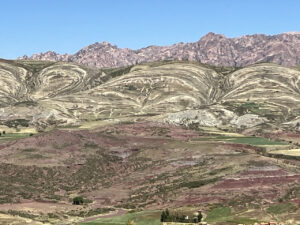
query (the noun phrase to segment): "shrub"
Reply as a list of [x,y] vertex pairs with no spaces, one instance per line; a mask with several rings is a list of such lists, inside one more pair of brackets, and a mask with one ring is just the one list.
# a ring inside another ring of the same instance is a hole
[[74,197],[73,200],[73,204],[76,205],[81,205],[85,202],[84,201],[82,196],[76,196],[78,197]]

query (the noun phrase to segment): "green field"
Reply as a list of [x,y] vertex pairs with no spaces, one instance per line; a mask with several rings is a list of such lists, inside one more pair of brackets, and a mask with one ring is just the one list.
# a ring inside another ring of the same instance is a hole
[[279,204],[273,205],[267,208],[266,210],[268,213],[275,214],[280,214],[285,213],[292,212],[297,210],[297,207],[291,203],[283,203]]
[[135,225],[161,225],[160,218],[160,211],[147,211],[145,212],[127,213],[127,214],[110,218],[97,219],[97,220],[85,223],[81,223],[80,225],[125,225],[128,221],[129,220],[133,220]]
[[[85,223],[81,223],[80,225],[125,225],[129,220],[133,220],[135,225],[161,225],[160,219],[160,215],[161,211],[145,211],[141,212],[133,213],[128,213],[124,215],[110,218],[97,219],[97,220]],[[219,207],[213,209],[209,211],[205,220],[205,221],[217,223],[215,222],[222,222],[235,223],[252,224],[258,221],[252,219],[240,217],[235,217],[230,207]]]
[[28,133],[6,133],[5,135],[1,135],[0,138],[0,142],[8,141],[12,140],[16,140],[28,137],[31,135]]
[[216,223],[219,222],[224,222],[232,224],[253,224],[258,221],[249,218],[239,217],[234,216],[234,213],[230,207],[219,207],[213,209],[207,213],[207,216],[205,220],[208,222]]
[[197,140],[202,141],[200,140],[207,141],[222,141],[234,143],[245,144],[256,146],[265,145],[287,145],[287,143],[282,141],[278,141],[270,140],[266,138],[260,137],[250,137],[244,136],[246,137],[230,136],[216,136],[214,137],[209,137],[197,139]]
[[206,220],[209,222],[216,221],[223,221],[227,219],[225,218],[231,217],[232,213],[231,215],[231,209],[228,207],[219,207],[214,209],[209,212],[208,212]]

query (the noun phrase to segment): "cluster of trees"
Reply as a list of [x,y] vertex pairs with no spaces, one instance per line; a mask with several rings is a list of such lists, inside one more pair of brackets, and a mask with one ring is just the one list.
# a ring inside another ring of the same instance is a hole
[[0,130],[0,132],[0,137],[3,133],[4,136],[6,133],[5,131],[2,131],[2,134]]
[[163,210],[161,214],[161,222],[181,222],[192,223],[196,223],[201,222],[202,218],[202,216],[201,212],[197,213],[197,217],[196,214],[194,217],[190,218],[187,219],[185,215],[180,215],[177,213],[173,215],[171,214],[170,213],[168,209],[164,210]]

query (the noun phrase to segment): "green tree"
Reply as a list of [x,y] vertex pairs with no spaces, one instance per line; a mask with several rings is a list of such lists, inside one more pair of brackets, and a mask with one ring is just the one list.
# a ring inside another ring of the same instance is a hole
[[82,205],[84,203],[83,198],[82,196],[76,196],[78,197],[74,197],[73,200],[73,204],[76,205]]
[[201,213],[202,212],[199,212],[198,217],[198,222],[202,222],[201,221],[203,217]]
[[161,222],[165,222],[166,218],[166,214],[164,210],[163,210],[161,214]]
[[166,214],[166,218],[168,218],[170,215],[169,211],[170,210],[166,209],[165,214]]

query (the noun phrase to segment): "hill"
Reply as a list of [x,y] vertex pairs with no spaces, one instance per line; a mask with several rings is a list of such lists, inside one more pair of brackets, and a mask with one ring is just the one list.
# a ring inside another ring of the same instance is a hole
[[0,119],[4,125],[9,121],[25,120],[31,126],[41,128],[51,125],[68,126],[81,125],[86,122],[114,119],[124,119],[148,116],[155,118],[161,121],[178,124],[197,124],[209,126],[240,128],[247,128],[265,124],[299,130],[300,96],[300,74],[298,70],[273,64],[257,64],[243,68],[225,67],[214,67],[194,62],[171,61],[148,63],[134,66],[112,69],[93,69],[78,64],[61,62],[21,61],[1,61],[1,89],[1,106]]
[[[293,224],[299,223],[300,181],[299,148],[300,70],[269,63],[262,63],[244,67],[218,67],[189,61],[163,61],[110,69],[96,69],[69,62],[48,62],[20,60],[14,61],[0,60],[1,124],[0,153],[0,223],[7,223],[14,220],[24,224],[66,224],[87,223],[94,220],[93,224],[125,224],[130,217],[140,224],[159,224],[160,209],[167,208],[190,214],[201,207],[209,222],[215,224],[252,224],[257,221],[289,221]],[[83,197],[83,205],[72,204],[74,197]]]
[[149,62],[167,60],[183,60],[196,61],[212,65],[241,67],[261,62],[269,62],[289,66],[300,65],[299,53],[300,45],[300,36],[299,32],[284,33],[271,36],[260,34],[248,35],[235,38],[226,38],[224,35],[216,34],[210,32],[201,38],[199,41],[190,43],[179,43],[169,46],[150,46],[135,50],[124,48],[122,49],[107,42],[99,43],[95,43],[83,48],[73,55],[67,54],[61,55],[51,51],[35,54],[30,57],[26,55],[18,59],[42,60],[51,61],[69,61],[84,64],[90,66],[102,68],[126,66]]

